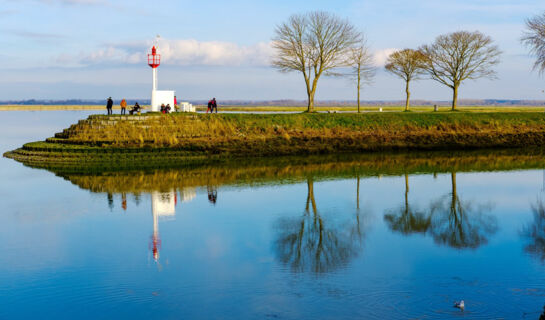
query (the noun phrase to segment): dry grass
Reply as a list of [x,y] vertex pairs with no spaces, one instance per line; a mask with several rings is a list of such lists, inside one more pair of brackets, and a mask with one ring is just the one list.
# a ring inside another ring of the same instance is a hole
[[153,117],[143,121],[113,121],[104,125],[106,117],[98,118],[72,126],[67,132],[67,142],[77,144],[102,145],[132,147],[142,147],[146,146],[179,148],[191,150],[205,150],[211,152],[244,152],[253,150],[261,154],[277,153],[290,154],[296,150],[313,153],[317,153],[338,150],[368,150],[390,148],[422,148],[445,147],[457,145],[476,147],[496,146],[503,144],[513,146],[525,139],[525,143],[534,144],[542,143],[545,126],[545,113],[492,113],[488,114],[455,112],[440,114],[401,113],[356,115],[350,114],[332,114],[253,115],[249,114],[213,115],[187,115],[181,114]]

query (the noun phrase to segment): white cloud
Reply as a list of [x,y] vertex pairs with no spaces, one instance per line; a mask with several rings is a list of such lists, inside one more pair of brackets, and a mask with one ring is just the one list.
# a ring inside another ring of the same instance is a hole
[[[187,39],[169,40],[161,38],[156,44],[163,64],[183,66],[269,66],[274,51],[270,43],[262,42],[253,45],[243,46],[232,42],[212,41],[200,41],[193,39]],[[58,64],[66,66],[75,66],[123,64],[143,64],[147,62],[147,56],[153,43],[149,42],[128,42],[120,44],[109,44],[93,52],[81,53],[77,55],[58,55],[55,60]],[[399,49],[395,48],[377,49],[373,54],[375,67],[383,67],[389,55]]]
[[378,50],[374,52],[374,63],[376,67],[383,67],[386,63],[387,59],[389,55],[396,51],[400,50],[396,48],[388,48],[384,49]]
[[[210,41],[204,42],[191,39],[170,40],[160,39],[157,44],[162,63],[174,65],[197,65],[220,66],[265,66],[269,64],[272,49],[269,43],[263,42],[247,46],[243,46],[230,42]],[[76,56],[64,55],[56,57],[56,62],[66,65],[78,66],[87,65],[114,64],[141,64],[146,62],[152,43],[138,42],[136,43],[125,43],[117,45],[109,45],[89,53],[81,53]]]

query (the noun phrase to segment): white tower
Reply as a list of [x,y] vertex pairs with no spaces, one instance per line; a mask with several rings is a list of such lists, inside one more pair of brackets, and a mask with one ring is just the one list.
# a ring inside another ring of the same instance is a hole
[[152,83],[151,106],[151,110],[154,111],[158,111],[156,110],[157,100],[157,69],[160,64],[160,60],[161,58],[160,54],[157,54],[157,50],[155,46],[153,46],[152,49],[151,54],[148,54],[148,64],[152,69]]
[[151,106],[151,111],[155,112],[159,111],[162,104],[166,105],[170,105],[172,111],[174,109],[175,101],[175,91],[167,90],[157,90],[158,84],[157,73],[157,69],[160,64],[161,60],[161,55],[157,53],[157,49],[156,46],[152,46],[151,54],[148,54],[148,64],[152,69],[152,83]]

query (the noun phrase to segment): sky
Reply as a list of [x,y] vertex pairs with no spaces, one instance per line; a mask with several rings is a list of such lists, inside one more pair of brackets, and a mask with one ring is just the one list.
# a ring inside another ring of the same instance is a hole
[[[430,43],[439,35],[460,30],[479,31],[490,36],[503,52],[500,63],[496,68],[498,79],[493,81],[486,79],[468,81],[461,86],[459,95],[460,99],[518,99],[545,100],[545,78],[532,70],[534,60],[520,42],[526,19],[545,11],[545,2],[531,0],[461,0],[451,1],[429,0],[338,0],[279,0],[271,1],[249,0],[212,1],[166,0],[0,0],[0,100],[45,99],[102,99],[108,97],[149,98],[151,91],[151,68],[147,66],[146,55],[158,34],[162,63],[158,70],[159,90],[174,90],[182,100],[202,100],[214,96],[221,100],[256,100],[307,99],[302,74],[295,73],[283,74],[270,67],[270,60],[274,52],[270,46],[275,26],[287,20],[290,15],[318,10],[330,12],[349,20],[365,34],[375,58],[377,74],[373,84],[362,89],[362,100],[404,100],[404,84],[402,80],[384,71],[384,62],[388,54],[397,49],[414,48]],[[355,84],[344,78],[320,78],[316,100],[356,100]],[[432,80],[421,80],[412,85],[412,99],[450,100],[450,89]]]

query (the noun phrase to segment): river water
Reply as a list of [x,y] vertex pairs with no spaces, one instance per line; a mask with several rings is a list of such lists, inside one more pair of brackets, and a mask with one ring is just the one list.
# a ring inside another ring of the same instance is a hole
[[[249,165],[119,172],[74,173],[30,168],[7,158],[0,158],[0,319],[42,318],[115,319],[364,319],[539,318],[545,304],[545,180],[543,167],[517,158],[491,153],[450,165],[443,155],[417,160],[409,170],[395,170],[407,161],[389,155],[380,160],[352,158],[348,161],[315,158],[312,163],[268,160]],[[0,112],[0,149],[2,153],[30,141],[41,140],[94,112],[73,111],[10,112]],[[465,310],[452,307],[457,300],[465,300]]]

